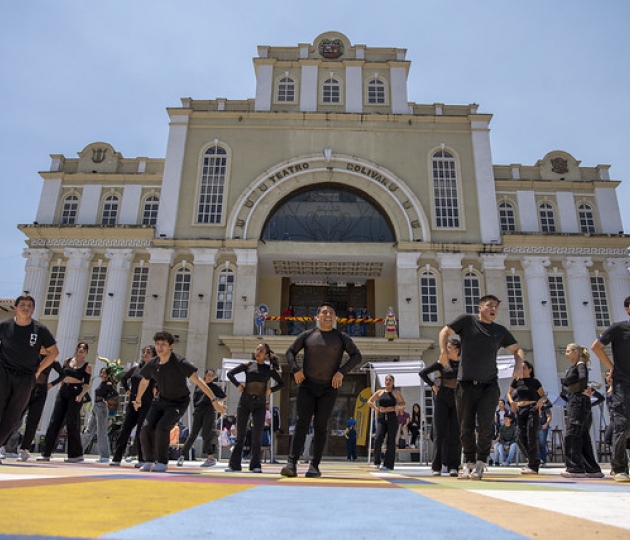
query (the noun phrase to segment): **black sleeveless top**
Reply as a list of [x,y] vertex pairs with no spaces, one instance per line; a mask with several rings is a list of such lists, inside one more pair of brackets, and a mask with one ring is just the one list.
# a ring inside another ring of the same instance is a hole
[[70,366],[70,362],[72,358],[68,358],[64,363],[63,368],[64,376],[74,378],[78,380],[82,380],[84,384],[89,384],[90,380],[90,374],[86,371],[89,364],[86,362],[79,368],[74,368]]
[[381,394],[378,400],[379,407],[395,407],[397,403],[396,398],[392,392],[388,392],[386,391]]

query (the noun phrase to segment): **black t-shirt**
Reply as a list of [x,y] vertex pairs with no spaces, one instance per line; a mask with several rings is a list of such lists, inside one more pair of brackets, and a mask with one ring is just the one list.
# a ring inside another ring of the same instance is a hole
[[0,363],[10,369],[26,374],[35,374],[40,364],[40,349],[43,347],[47,349],[57,343],[46,326],[33,318],[27,326],[19,326],[13,318],[0,322]]
[[[193,397],[194,408],[198,410],[204,410],[213,409],[211,400],[199,387],[195,387]],[[207,384],[218,400],[224,399],[226,395],[222,389],[218,385],[213,382]]]
[[613,379],[625,383],[630,383],[630,322],[624,321],[615,323],[608,328],[600,335],[599,340],[604,346],[611,344],[612,353],[614,365],[613,374]]
[[[330,384],[334,375],[338,371],[345,375],[351,371],[362,359],[361,353],[351,338],[345,333],[334,328],[329,331],[322,331],[317,328],[301,333],[285,353],[285,358],[289,365],[293,374],[302,369],[306,378],[320,384]],[[304,351],[303,368],[299,367],[296,360],[297,355],[303,349]],[[349,359],[342,367],[341,363],[344,351],[348,353]]]
[[189,399],[190,393],[187,384],[187,379],[198,370],[195,366],[179,355],[172,352],[169,359],[166,363],[160,364],[160,358],[157,356],[148,361],[141,369],[141,373],[144,378],[151,379],[155,381],[159,394],[160,398],[170,401],[179,401],[185,399]]
[[514,401],[520,402],[533,401],[538,401],[541,397],[538,391],[542,386],[539,380],[530,376],[529,378],[524,378],[517,380],[512,380],[510,387],[515,389]]
[[471,315],[465,314],[460,316],[448,325],[461,339],[461,358],[458,376],[459,381],[478,381],[482,383],[490,382],[498,377],[497,354],[500,349],[517,343],[512,334],[503,326],[493,322],[488,324],[480,321],[478,317]]
[[[139,384],[142,379],[141,369],[145,365],[142,361],[140,364],[132,366],[125,374],[121,380],[121,384],[124,390],[130,392],[129,399],[130,403],[136,400],[137,393]],[[151,378],[149,384],[144,393],[141,400],[143,406],[149,404],[153,398],[153,390],[155,383]]]
[[[419,372],[420,378],[431,388],[433,385],[440,386],[441,380],[456,379],[459,365],[459,361],[449,360],[449,366],[448,368],[437,362],[426,367]],[[436,372],[437,370],[438,374],[434,376],[433,380],[428,376],[432,373]],[[440,379],[440,381],[436,381],[436,379]]]

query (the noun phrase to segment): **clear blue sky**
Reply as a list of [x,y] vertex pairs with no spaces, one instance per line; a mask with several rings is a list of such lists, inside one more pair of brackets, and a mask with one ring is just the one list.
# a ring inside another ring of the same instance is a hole
[[320,33],[331,30],[343,32],[353,44],[405,48],[412,63],[409,79],[409,100],[416,103],[479,104],[479,112],[493,114],[491,138],[494,164],[533,164],[551,150],[567,150],[585,166],[611,164],[611,178],[625,182],[618,190],[626,232],[630,232],[630,174],[630,0],[421,0],[288,2],[284,0],[217,2],[206,0],[112,0],[102,3],[79,0],[3,1],[0,10],[0,176],[3,193],[0,227],[3,248],[0,257],[0,298],[13,297],[21,292],[24,274],[24,239],[15,225],[34,221],[42,182],[37,172],[49,169],[50,153],[73,157],[90,142],[107,141],[125,157],[164,157],[168,130],[166,107],[179,107],[181,97],[243,99],[255,97],[255,80],[252,62],[259,45],[292,46],[313,41]]

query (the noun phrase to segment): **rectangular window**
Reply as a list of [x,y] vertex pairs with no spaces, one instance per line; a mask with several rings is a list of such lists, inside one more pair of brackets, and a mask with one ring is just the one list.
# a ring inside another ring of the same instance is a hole
[[421,295],[422,323],[434,323],[438,322],[438,310],[437,285],[435,277],[431,274],[426,273],[422,275],[420,283]]
[[133,272],[131,290],[128,313],[128,317],[133,318],[138,318],[143,317],[144,313],[146,293],[149,269],[148,267],[136,267]]
[[468,314],[476,315],[478,312],[479,299],[481,298],[479,281],[476,275],[469,272],[464,278],[464,289],[465,311]]
[[599,327],[606,327],[610,325],[610,318],[607,299],[604,279],[600,276],[591,276],[591,289],[593,301],[593,305],[596,321],[596,325]]
[[189,304],[190,298],[190,290],[192,274],[190,270],[182,268],[177,274],[175,280],[173,301],[172,318],[177,319],[184,319],[188,317]]
[[433,166],[434,196],[434,201],[436,221],[436,226],[443,228],[452,228],[460,226],[460,215],[459,210],[457,188],[456,167],[455,160],[451,159],[433,159]]
[[103,297],[106,280],[107,267],[93,267],[88,291],[85,317],[100,317],[102,312]]
[[223,271],[219,277],[217,295],[216,318],[223,320],[228,320],[232,319],[234,284],[234,273],[231,271]]
[[525,313],[523,295],[522,285],[520,276],[514,275],[507,275],[506,279],[510,325],[515,326],[525,326]]
[[55,265],[51,267],[48,289],[44,306],[43,315],[48,316],[58,316],[61,299],[65,278],[66,266]]
[[549,289],[551,304],[553,325],[557,327],[569,327],[568,314],[563,280],[562,276],[549,276],[548,279]]

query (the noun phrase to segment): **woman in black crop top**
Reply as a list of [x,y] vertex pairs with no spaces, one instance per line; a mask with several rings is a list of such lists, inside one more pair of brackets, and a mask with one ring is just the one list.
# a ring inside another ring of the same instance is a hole
[[[385,376],[385,387],[375,392],[368,400],[368,405],[375,411],[377,418],[376,433],[374,447],[374,466],[385,472],[393,470],[394,466],[396,449],[396,436],[398,429],[398,424],[397,413],[404,411],[405,406],[405,402],[400,392],[394,389],[394,385],[395,381],[393,376],[389,374]],[[383,464],[381,467],[381,450],[383,442],[387,435],[387,445]]]
[[[251,415],[252,421],[250,471],[258,473],[262,472],[261,465],[261,450],[266,408],[266,400],[270,393],[280,390],[284,385],[279,372],[279,363],[277,357],[266,343],[260,343],[256,348],[254,353],[255,361],[243,363],[229,371],[227,375],[230,380],[242,393],[237,408],[237,438],[231,454],[229,465],[225,472],[235,472],[241,470],[242,453],[248,424]],[[235,376],[239,373],[245,373],[245,384],[239,382]],[[267,385],[272,377],[276,383],[272,388]]]
[[73,357],[67,359],[63,364],[64,377],[57,395],[54,407],[45,437],[44,443],[39,461],[49,461],[53,450],[56,446],[57,440],[64,424],[67,430],[68,455],[67,462],[83,462],[83,449],[80,436],[81,422],[80,414],[84,395],[88,392],[92,370],[86,359],[89,348],[88,343],[80,342]]

